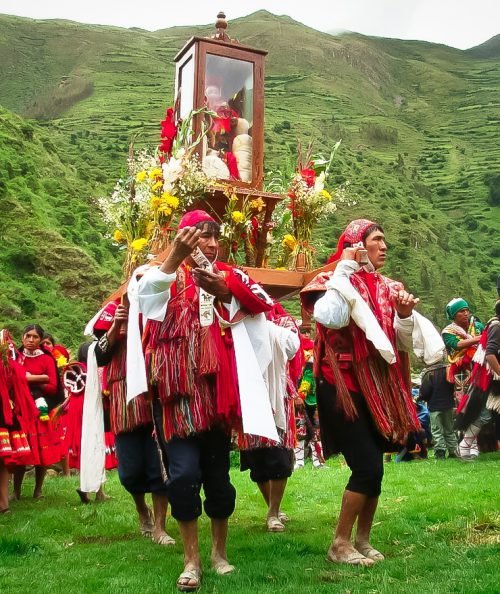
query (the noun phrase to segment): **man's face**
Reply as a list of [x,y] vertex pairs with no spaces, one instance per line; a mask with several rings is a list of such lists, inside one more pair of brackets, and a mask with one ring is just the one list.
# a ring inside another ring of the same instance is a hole
[[376,230],[369,234],[365,241],[365,245],[368,255],[368,257],[375,269],[381,268],[385,262],[387,251],[387,246],[385,242],[385,236],[383,232],[379,230]]
[[210,262],[214,262],[217,256],[219,246],[219,242],[218,240],[219,234],[211,231],[209,225],[205,224],[201,229],[201,233],[198,245],[200,249]]
[[470,312],[468,308],[463,308],[457,312],[454,318],[454,321],[460,326],[464,326],[464,327],[468,325],[470,314]]

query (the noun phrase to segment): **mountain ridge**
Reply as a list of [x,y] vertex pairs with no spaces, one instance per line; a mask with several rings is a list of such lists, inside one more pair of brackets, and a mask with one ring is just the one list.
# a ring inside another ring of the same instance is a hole
[[[340,137],[343,141],[331,175],[336,184],[350,180],[358,205],[340,210],[335,217],[317,226],[318,260],[323,261],[349,218],[367,216],[379,219],[386,229],[392,249],[386,273],[403,280],[423,298],[422,310],[442,325],[445,302],[462,292],[483,317],[489,317],[494,297],[494,277],[500,265],[500,149],[498,145],[500,66],[493,60],[438,44],[367,37],[352,32],[335,37],[265,11],[230,22],[229,34],[243,43],[267,49],[266,79],[265,168],[278,169],[296,152],[297,139],[304,143],[315,137],[317,153],[326,153]],[[173,102],[174,56],[190,36],[211,33],[212,26],[178,27],[153,32],[84,24],[0,17],[0,52],[6,57],[0,64],[0,104],[6,108],[0,121],[0,170],[11,164],[0,198],[19,205],[18,190],[21,186],[37,209],[25,221],[42,229],[49,223],[42,211],[54,207],[51,187],[58,196],[58,205],[71,204],[73,185],[79,186],[78,215],[72,223],[57,211],[55,219],[64,244],[57,241],[62,254],[70,254],[72,243],[88,255],[87,266],[93,270],[94,286],[77,316],[89,318],[110,286],[119,281],[119,254],[111,246],[96,218],[93,198],[109,191],[123,171],[131,137],[138,147],[155,144],[165,107]],[[14,301],[16,330],[28,314],[48,318],[67,341],[73,340],[67,320],[61,323],[45,297],[42,309],[33,309],[34,297],[22,297],[33,304],[24,309],[7,285],[13,263],[0,259],[0,291]],[[9,145],[8,121],[19,131],[25,128],[40,140],[38,158],[25,138],[16,150]],[[57,155],[60,162],[58,183],[46,170],[37,184],[33,173],[35,158],[50,164]],[[20,234],[20,220],[4,225],[4,235],[10,239]],[[39,286],[41,280],[25,273],[26,291]],[[63,297],[73,298],[68,282],[56,284]],[[63,257],[63,266],[74,266],[72,257]],[[101,233],[91,233],[86,216]],[[50,241],[42,243],[50,258]],[[30,175],[22,175],[27,161]]]

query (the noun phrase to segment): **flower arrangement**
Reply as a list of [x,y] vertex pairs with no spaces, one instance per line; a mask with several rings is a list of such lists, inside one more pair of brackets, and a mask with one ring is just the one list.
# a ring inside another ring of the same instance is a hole
[[292,176],[287,188],[288,201],[287,205],[292,214],[290,237],[284,237],[284,247],[289,250],[289,259],[288,264],[291,269],[313,270],[313,258],[315,250],[311,243],[312,231],[319,220],[337,211],[337,203],[345,201],[345,191],[339,190],[333,195],[324,187],[336,152],[340,144],[340,140],[335,145],[328,159],[312,158],[312,142],[308,147],[304,154],[299,144],[299,152],[296,170]]
[[197,200],[209,192],[216,182],[204,173],[200,162],[194,151],[208,131],[204,126],[197,138],[193,140],[193,118],[207,109],[193,111],[184,119],[176,124],[172,108],[168,108],[165,119],[161,122],[161,143],[153,153],[145,149],[135,155],[131,144],[127,164],[127,175],[118,181],[111,196],[97,200],[106,222],[114,228],[113,241],[127,251],[123,269],[127,279],[134,269],[145,261],[150,253],[158,253],[166,248],[173,235],[173,220],[181,215]]
[[264,221],[266,202],[260,197],[245,196],[241,201],[232,187],[226,186],[224,192],[228,199],[224,214],[221,219],[221,234],[220,238],[221,256],[230,262],[241,265],[255,266],[257,245]]

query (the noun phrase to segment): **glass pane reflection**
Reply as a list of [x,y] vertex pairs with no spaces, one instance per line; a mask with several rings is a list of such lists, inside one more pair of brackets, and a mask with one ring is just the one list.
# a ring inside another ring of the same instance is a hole
[[253,63],[210,54],[206,55],[206,74],[205,101],[208,108],[217,114],[211,122],[211,127],[204,146],[203,167],[207,174],[222,179],[231,179],[252,182],[252,135],[253,113]]

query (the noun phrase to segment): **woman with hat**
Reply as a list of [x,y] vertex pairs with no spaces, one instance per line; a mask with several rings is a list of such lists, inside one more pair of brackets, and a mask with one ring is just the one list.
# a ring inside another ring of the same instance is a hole
[[442,331],[442,337],[448,353],[448,360],[450,365],[448,371],[448,380],[455,384],[455,398],[460,399],[466,390],[472,364],[472,359],[477,349],[484,326],[476,317],[471,314],[469,304],[465,299],[459,297],[451,300],[446,307],[446,315],[450,323]]

